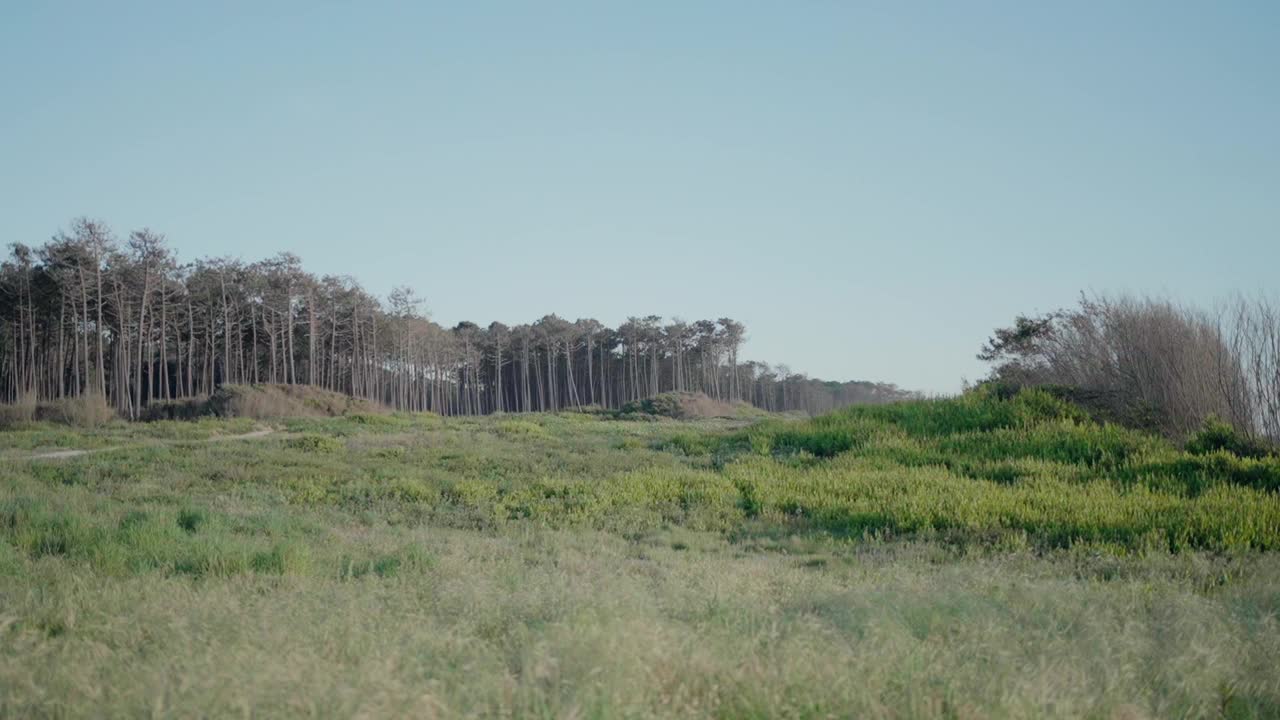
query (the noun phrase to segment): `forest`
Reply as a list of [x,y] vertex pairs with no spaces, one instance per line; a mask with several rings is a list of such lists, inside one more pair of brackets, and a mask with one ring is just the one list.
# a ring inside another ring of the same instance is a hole
[[612,408],[666,391],[702,392],[722,402],[746,402],[769,411],[825,412],[854,403],[888,402],[911,396],[889,383],[815,381],[784,366],[744,360],[738,356],[747,329],[732,318],[686,322],[653,316],[631,317],[613,329],[591,318],[569,321],[551,313],[527,325],[460,323],[449,329],[431,321],[414,289],[397,287],[384,302],[351,278],[308,274],[299,257],[286,252],[256,263],[221,257],[182,263],[161,234],[148,229],[132,231],[122,243],[105,223],[80,217],[39,248],[15,243],[0,270],[0,400],[11,403],[41,402],[98,394],[122,417],[138,418],[147,405],[206,396],[222,383],[306,384],[386,404],[398,409],[456,415],[556,410],[592,406]]

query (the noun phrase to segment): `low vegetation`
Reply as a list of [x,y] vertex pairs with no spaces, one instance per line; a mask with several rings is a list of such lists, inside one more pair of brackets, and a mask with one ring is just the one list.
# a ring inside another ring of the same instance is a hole
[[22,426],[35,421],[43,421],[84,428],[98,427],[116,419],[116,414],[108,405],[104,397],[99,394],[87,394],[78,396],[37,403],[31,395],[19,402],[8,404],[0,404],[0,430]]
[[190,419],[209,416],[233,418],[276,419],[292,417],[330,417],[354,414],[376,414],[390,412],[385,406],[363,399],[306,385],[260,384],[219,386],[210,396],[181,400],[155,402],[144,409],[143,418],[150,421],[165,419]]
[[620,409],[618,414],[629,419],[662,417],[674,419],[736,418],[762,417],[765,413],[744,402],[730,403],[716,400],[701,392],[667,392],[645,399],[628,403]]
[[[430,414],[351,414],[280,419],[269,436],[211,443],[255,428],[251,418],[107,425],[83,431],[37,421],[0,435],[0,716],[136,715],[646,717],[1275,717],[1280,703],[1280,459],[1240,448],[1213,425],[1182,449],[1157,436],[1100,423],[1048,392],[976,392],[957,399],[852,408],[811,420],[718,418],[636,421],[599,412],[442,419]],[[96,448],[100,451],[57,461],[28,459],[54,446]]]

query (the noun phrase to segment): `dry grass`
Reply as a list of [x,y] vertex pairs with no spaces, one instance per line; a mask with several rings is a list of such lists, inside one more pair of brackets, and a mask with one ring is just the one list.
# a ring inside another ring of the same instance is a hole
[[94,393],[42,403],[37,403],[32,399],[23,399],[16,403],[0,405],[0,429],[9,429],[16,428],[36,422],[49,422],[79,428],[96,428],[111,422],[118,417],[102,395]]
[[331,571],[324,557],[264,573],[198,580],[150,575],[88,580],[52,557],[26,566],[27,580],[0,589],[5,642],[0,647],[0,716],[509,717],[700,717],[1041,718],[1274,717],[1280,695],[1280,626],[1276,620],[1279,569],[1273,557],[1225,566],[1203,557],[1120,560],[1014,555],[988,559],[947,557],[931,546],[907,545],[845,549],[792,543],[792,552],[743,552],[715,536],[688,532],[629,541],[611,535],[520,529],[495,534],[375,525],[335,525],[315,536],[318,553],[371,559]]
[[117,419],[116,413],[108,404],[104,395],[91,393],[76,397],[64,399],[42,405],[37,412],[37,419],[82,428],[92,428],[99,427]]
[[[622,422],[585,414],[458,418],[395,414],[290,419],[276,435],[241,443],[185,442],[240,427],[248,420],[112,425],[87,432],[42,425],[0,437],[11,458],[0,466],[0,717],[164,717],[873,718],[1268,718],[1280,713],[1280,554],[1258,551],[1280,538],[1275,491],[1241,485],[1219,449],[1204,466],[1157,477],[1154,462],[1199,462],[1160,439],[1073,421],[1048,397],[1030,394],[1009,402],[983,398],[854,410],[813,421],[764,423],[742,431],[742,421]],[[19,447],[113,443],[138,435],[176,438],[57,462],[13,462]],[[1211,534],[1158,543],[1196,509]]]
[[35,421],[38,406],[33,394],[19,398],[15,403],[0,403],[0,429],[7,429],[20,426]]
[[388,408],[369,401],[304,385],[262,385],[225,385],[219,388],[209,400],[210,407],[214,414],[224,417],[241,417],[257,419],[270,419],[292,417],[331,417],[355,414],[384,414],[389,412]]
[[389,414],[390,409],[377,403],[305,385],[262,384],[250,385],[221,385],[212,395],[178,400],[152,402],[143,408],[142,420],[150,422],[165,420],[188,420],[210,416],[270,420],[294,417],[333,417],[356,414]]

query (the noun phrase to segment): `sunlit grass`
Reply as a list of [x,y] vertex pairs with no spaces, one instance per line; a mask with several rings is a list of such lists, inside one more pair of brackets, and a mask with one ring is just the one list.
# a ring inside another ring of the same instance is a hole
[[[627,422],[583,414],[444,418],[424,414],[283,420],[271,436],[232,442],[205,441],[254,429],[243,421],[167,422],[76,431],[42,425],[0,434],[7,461],[0,468],[0,717],[113,716],[922,717],[1275,717],[1280,706],[1280,508],[1273,457],[1242,458],[1210,447],[1193,456],[1155,437],[1092,423],[1052,398],[1030,393],[1007,402],[981,396],[846,411],[813,420]],[[25,448],[117,448],[63,460],[21,460]]]

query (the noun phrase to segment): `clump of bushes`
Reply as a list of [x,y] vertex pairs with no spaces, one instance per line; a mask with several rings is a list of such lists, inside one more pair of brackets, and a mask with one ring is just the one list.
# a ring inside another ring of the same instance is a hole
[[1231,425],[1215,417],[1209,417],[1203,427],[1188,438],[1185,449],[1194,455],[1204,455],[1218,451],[1223,451],[1242,458],[1259,459],[1280,456],[1277,447],[1265,441],[1245,435]]
[[304,435],[297,437],[289,438],[284,442],[287,448],[308,453],[334,453],[345,449],[345,445],[339,438],[323,435]]
[[535,437],[540,438],[549,436],[547,432],[541,425],[527,420],[505,419],[497,423],[494,427],[495,431],[500,435],[508,437]]
[[26,423],[42,421],[84,428],[98,427],[118,418],[115,411],[109,406],[104,396],[97,393],[90,393],[74,397],[39,403],[28,397],[12,404],[0,405],[0,428],[12,427]]
[[204,511],[196,508],[185,508],[179,511],[177,518],[177,524],[183,530],[189,533],[193,533],[198,532],[201,527],[206,524],[208,517]]
[[152,401],[142,409],[140,419],[147,421],[170,420],[189,420],[213,416],[230,418],[273,419],[303,417],[348,417],[361,425],[391,424],[388,408],[366,400],[305,385],[258,384],[254,385],[223,385],[208,396],[166,401]]
[[1233,301],[1212,313],[1149,297],[1083,297],[1078,306],[1034,317],[1019,316],[1011,327],[997,329],[977,357],[994,365],[988,382],[1014,395],[1020,387],[1053,388],[1057,394],[1087,409],[1097,419],[1156,431],[1175,441],[1197,432],[1211,416],[1245,436],[1260,435],[1280,442],[1280,306],[1266,299]]
[[45,420],[78,427],[97,427],[116,419],[116,413],[107,403],[105,396],[97,393],[91,393],[72,398],[66,398],[43,405],[38,409],[37,419]]
[[245,417],[257,419],[267,419],[291,417],[326,417],[386,414],[390,410],[369,401],[305,385],[260,384],[256,385],[226,385],[219,387],[209,399],[208,404],[210,413],[222,417]]
[[391,427],[398,424],[397,418],[384,413],[376,413],[361,411],[352,413],[346,416],[350,421],[359,425],[383,427]]
[[163,401],[151,401],[141,409],[138,419],[145,422],[152,422],[166,420],[194,420],[204,417],[209,417],[215,414],[211,408],[208,395],[186,398]]
[[623,417],[662,417],[676,419],[719,418],[734,418],[743,414],[743,409],[737,404],[725,403],[714,399],[701,392],[681,392],[663,392],[652,397],[626,403],[618,413]]

